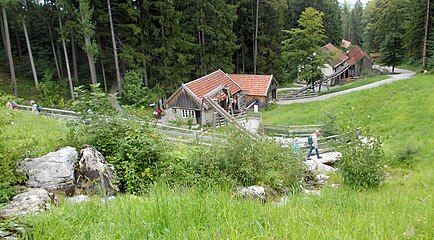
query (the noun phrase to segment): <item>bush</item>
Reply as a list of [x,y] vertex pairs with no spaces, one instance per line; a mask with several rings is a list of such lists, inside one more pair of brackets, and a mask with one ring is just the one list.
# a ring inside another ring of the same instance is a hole
[[148,184],[154,181],[159,174],[159,167],[165,148],[165,143],[163,139],[151,129],[146,122],[128,121],[123,116],[115,117],[107,118],[94,118],[89,124],[83,124],[77,123],[70,126],[69,141],[78,147],[87,144],[91,145],[100,151],[109,163],[113,164],[116,170],[121,191],[136,194],[144,193]]
[[231,133],[229,137],[228,143],[217,142],[210,147],[196,147],[188,150],[190,153],[183,157],[172,158],[168,180],[174,182],[187,186],[194,185],[227,185],[234,186],[266,185],[275,189],[293,187],[298,185],[303,173],[303,168],[298,156],[294,154],[293,149],[283,148],[275,142],[267,141],[255,141],[239,133]]
[[126,72],[124,80],[122,87],[122,94],[121,101],[123,104],[137,106],[146,106],[153,102],[151,95],[151,93],[148,88],[143,86],[143,79],[141,74],[136,71],[132,70]]
[[83,118],[95,117],[99,114],[106,115],[104,116],[115,114],[115,110],[111,102],[118,100],[115,94],[107,94],[99,87],[100,83],[97,84],[91,84],[88,86],[80,86],[75,88],[74,87],[77,99],[72,103],[73,110],[77,111],[82,113]]
[[38,84],[39,92],[38,97],[41,102],[39,103],[44,106],[64,108],[65,106],[65,96],[69,93],[65,90],[69,88],[68,87],[65,81],[53,81],[53,74],[51,71],[47,70],[44,75],[43,80]]
[[350,127],[346,127],[348,128],[342,129],[337,141],[338,143],[337,149],[342,155],[338,164],[339,168],[339,172],[343,179],[344,184],[354,188],[370,188],[377,187],[381,184],[385,177],[384,165],[385,165],[384,155],[382,149],[382,140],[376,137],[371,136],[367,130],[360,128],[355,129]]
[[331,136],[333,135],[337,135],[339,132],[339,126],[337,123],[337,121],[338,115],[332,113],[326,112],[325,112],[321,120],[321,133],[323,137]]

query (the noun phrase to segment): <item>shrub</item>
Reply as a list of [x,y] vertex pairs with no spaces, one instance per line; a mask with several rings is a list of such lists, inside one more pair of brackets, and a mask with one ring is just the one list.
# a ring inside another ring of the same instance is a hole
[[325,137],[329,136],[336,135],[339,133],[339,126],[337,123],[337,121],[338,115],[332,113],[326,112],[325,112],[321,120],[321,134]]
[[88,144],[93,146],[103,154],[109,163],[113,164],[116,170],[121,191],[136,194],[144,193],[148,184],[155,180],[159,173],[159,165],[163,155],[162,152],[165,148],[165,143],[161,137],[149,128],[148,124],[144,122],[130,121],[121,116],[115,116],[108,118],[94,118],[89,124],[83,124],[77,123],[70,126],[69,141],[78,147],[84,144]]
[[184,185],[235,185],[239,186],[260,185],[266,185],[275,189],[291,187],[298,185],[299,181],[302,177],[303,169],[298,157],[291,149],[283,148],[275,142],[265,140],[261,141],[255,141],[239,133],[234,132],[230,134],[226,143],[217,142],[210,147],[198,147],[191,149],[189,155],[179,158],[172,158],[171,167],[172,171],[168,175],[168,179]]
[[369,188],[378,187],[384,179],[385,175],[384,167],[385,163],[384,156],[382,149],[382,140],[376,137],[371,136],[366,129],[360,128],[355,129],[350,127],[351,125],[343,129],[342,129],[337,141],[338,143],[337,149],[342,155],[338,164],[339,168],[339,172],[343,179],[344,184],[354,188]]
[[110,115],[114,114],[116,112],[111,102],[118,100],[115,94],[106,94],[100,87],[100,83],[97,84],[91,84],[87,86],[81,86],[74,88],[77,98],[72,104],[73,111],[74,110],[82,113],[83,118],[94,117],[99,114]]
[[67,93],[66,89],[68,89],[67,85],[65,81],[53,81],[53,74],[51,71],[47,70],[38,86],[39,90],[38,98],[41,102],[39,103],[44,106],[54,107],[58,107],[62,108],[65,107],[65,97]]
[[139,72],[132,70],[126,72],[124,80],[122,87],[122,93],[121,102],[127,105],[142,106],[146,106],[153,101],[152,96],[151,98],[151,93],[148,88],[143,86],[143,80],[142,76]]

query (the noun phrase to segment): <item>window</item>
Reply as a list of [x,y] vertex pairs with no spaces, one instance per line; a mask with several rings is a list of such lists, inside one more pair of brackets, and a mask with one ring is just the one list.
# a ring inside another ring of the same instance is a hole
[[195,116],[195,112],[194,110],[190,110],[182,109],[182,117],[185,118],[193,118],[194,120]]

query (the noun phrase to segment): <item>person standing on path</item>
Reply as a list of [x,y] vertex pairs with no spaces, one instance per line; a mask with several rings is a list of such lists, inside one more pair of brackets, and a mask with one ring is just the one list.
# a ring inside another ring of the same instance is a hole
[[312,150],[314,150],[315,148],[316,154],[318,159],[323,158],[319,155],[318,146],[318,140],[320,133],[318,129],[312,134],[311,134],[308,140],[308,144],[310,145],[310,149],[307,158],[309,160],[311,160],[311,156]]

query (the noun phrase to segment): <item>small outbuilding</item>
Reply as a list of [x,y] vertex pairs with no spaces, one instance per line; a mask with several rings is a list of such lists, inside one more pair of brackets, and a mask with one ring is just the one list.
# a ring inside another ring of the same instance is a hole
[[373,63],[369,56],[363,52],[363,50],[358,46],[354,46],[350,51],[348,54],[349,58],[347,62],[350,66],[349,71],[349,75],[352,76],[360,76],[363,69],[372,70]]
[[237,83],[238,83],[242,90],[242,92],[245,96],[246,107],[254,103],[258,105],[260,109],[264,109],[271,103],[276,100],[277,96],[277,89],[278,83],[273,75],[254,75],[232,74],[227,75],[232,79]]
[[226,74],[221,69],[200,78],[183,84],[165,101],[166,115],[169,115],[169,120],[173,120],[177,118],[191,119],[194,124],[205,124],[212,123],[215,117],[215,114],[210,103],[205,98],[210,98],[222,108],[229,113],[238,113],[243,111],[255,104],[261,109],[266,108],[267,104],[275,100],[277,96],[277,86],[278,84],[273,75],[256,75]]

